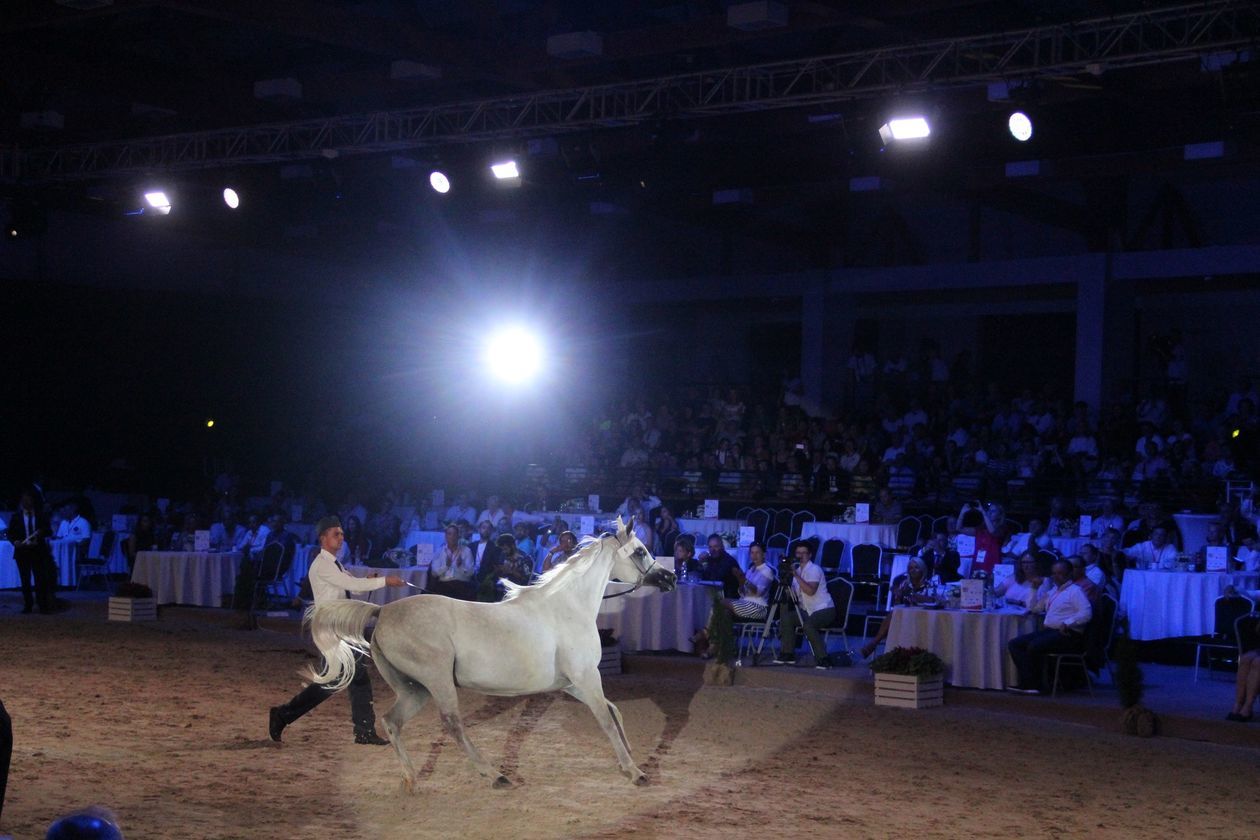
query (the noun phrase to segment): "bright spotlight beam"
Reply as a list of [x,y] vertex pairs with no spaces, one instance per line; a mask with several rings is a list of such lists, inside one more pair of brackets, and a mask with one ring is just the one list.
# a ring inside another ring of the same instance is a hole
[[486,344],[484,356],[485,364],[492,375],[502,382],[520,385],[528,383],[536,377],[541,370],[543,352],[541,343],[536,336],[520,327],[511,327],[492,334]]
[[490,167],[495,178],[501,180],[520,178],[519,170],[515,160],[509,160],[494,164]]
[[440,171],[436,170],[429,175],[429,182],[432,189],[440,194],[447,194],[451,188],[451,184],[447,175]]
[[886,145],[894,141],[920,140],[928,138],[931,132],[929,123],[924,116],[912,116],[908,117],[891,119],[880,128],[879,132],[882,140]]
[[227,207],[231,209],[237,209],[240,204],[240,198],[238,193],[232,187],[228,187],[223,190],[222,194],[223,200]]
[[168,214],[171,210],[171,204],[166,194],[162,191],[151,191],[145,193],[144,197],[151,208],[162,214]]
[[1033,135],[1033,125],[1031,119],[1024,113],[1020,111],[1016,111],[1011,113],[1008,119],[1008,129],[1013,138],[1020,142],[1027,142]]

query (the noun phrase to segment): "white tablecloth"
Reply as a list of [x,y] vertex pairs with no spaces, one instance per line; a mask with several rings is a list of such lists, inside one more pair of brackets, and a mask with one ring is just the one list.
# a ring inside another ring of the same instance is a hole
[[20,581],[14,556],[14,549],[12,543],[4,539],[0,544],[0,589],[16,588],[20,586]]
[[1079,554],[1082,547],[1092,541],[1090,537],[1069,537],[1057,536],[1051,538],[1055,549],[1061,554],[1066,557]]
[[49,540],[54,561],[58,568],[58,585],[64,587],[74,587],[76,583],[77,558],[81,556],[86,557],[87,550],[90,546],[90,540],[77,541],[66,538]]
[[[407,550],[421,543],[429,544],[439,547],[445,544],[445,538],[444,531],[412,530],[407,532],[403,538],[402,547]],[[378,555],[384,550],[391,547],[381,547],[373,546],[373,554]]]
[[353,565],[345,567],[347,571],[357,577],[367,577],[373,573],[383,577],[396,574],[419,589],[407,587],[386,587],[370,592],[352,593],[352,597],[382,605],[416,594],[427,587],[429,568],[417,566],[395,569],[391,568],[387,569]]
[[224,595],[233,593],[242,555],[237,553],[177,552],[143,551],[138,553],[131,580],[149,586],[159,604],[173,603],[220,608]]
[[945,682],[962,687],[1002,689],[1017,682],[1015,666],[1007,651],[1007,643],[1016,636],[1036,630],[1038,622],[1036,617],[1012,610],[978,612],[897,607],[892,612],[886,645],[888,650],[898,646],[923,648],[937,654],[945,663]]
[[[707,621],[711,604],[712,593],[717,587],[693,584],[681,584],[668,593],[650,587],[644,587],[629,595],[603,601],[597,619],[597,626],[602,629],[611,629],[621,642],[622,650],[628,652],[643,650],[676,650],[689,653],[694,650],[690,639]],[[628,589],[626,584],[610,583],[606,594],[613,594]]]
[[1213,632],[1215,601],[1231,582],[1243,589],[1254,588],[1259,577],[1256,573],[1245,573],[1154,571],[1132,569],[1125,571],[1118,608],[1129,617],[1130,636],[1138,641],[1209,634]]
[[1212,514],[1189,514],[1181,513],[1172,515],[1182,537],[1182,549],[1184,553],[1193,554],[1206,544],[1208,524],[1219,520],[1219,516]]
[[724,534],[733,534],[738,538],[740,527],[748,525],[746,521],[738,519],[699,519],[681,518],[677,520],[681,533],[701,535],[697,540],[697,554],[701,551],[708,536],[713,533]]
[[844,549],[839,568],[841,571],[852,572],[851,550],[854,545],[863,544],[874,544],[889,547],[896,547],[897,533],[897,525],[868,523],[858,524],[849,524],[818,522],[806,522],[803,526],[801,535],[804,539],[815,535],[820,541],[819,551],[821,551],[821,542],[830,539],[840,539],[844,541]]

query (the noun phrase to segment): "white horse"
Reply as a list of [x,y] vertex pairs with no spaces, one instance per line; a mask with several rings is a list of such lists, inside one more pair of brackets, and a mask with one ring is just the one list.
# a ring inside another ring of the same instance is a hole
[[[562,690],[587,705],[611,742],[621,770],[636,784],[646,784],[646,776],[633,762],[619,711],[604,695],[598,665],[602,652],[595,620],[609,579],[670,590],[675,586],[675,574],[659,566],[629,526],[618,518],[616,534],[584,540],[576,554],[528,587],[505,582],[507,594],[501,603],[473,603],[425,593],[380,606],[358,600],[338,600],[314,605],[306,613],[314,641],[324,655],[324,669],[311,677],[335,691],[345,687],[353,674],[354,651],[369,652],[380,674],[396,692],[396,702],[382,718],[385,730],[401,762],[407,790],[414,790],[416,772],[402,742],[401,728],[433,697],[447,733],[461,745],[480,775],[494,778],[494,787],[510,786],[509,780],[486,761],[465,735],[458,707],[457,686],[489,695],[515,696]],[[365,638],[365,626],[374,615],[378,619],[370,645]]]

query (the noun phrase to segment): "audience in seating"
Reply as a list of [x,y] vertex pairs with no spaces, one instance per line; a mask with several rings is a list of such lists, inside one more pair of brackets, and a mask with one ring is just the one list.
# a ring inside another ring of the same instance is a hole
[[698,559],[701,580],[721,583],[725,597],[731,599],[738,598],[740,588],[744,582],[745,577],[737,560],[727,552],[724,540],[717,534],[711,534],[707,541],[708,550],[700,555]]
[[[1239,659],[1236,678],[1236,693],[1234,707],[1227,716],[1228,720],[1239,722],[1249,722],[1253,719],[1255,703],[1260,693],[1260,649],[1252,649],[1244,652]],[[1253,639],[1260,636],[1260,620],[1249,629],[1249,636]]]
[[1018,673],[1018,683],[1010,689],[1021,693],[1039,694],[1044,692],[1044,662],[1049,653],[1082,653],[1085,645],[1085,628],[1093,614],[1090,603],[1084,592],[1073,582],[1071,564],[1064,560],[1058,560],[1052,565],[1051,576],[1052,585],[1034,605],[1032,611],[1044,614],[1043,629],[1016,637],[1007,644]]
[[476,569],[474,557],[469,547],[460,543],[460,532],[458,526],[449,523],[444,530],[445,544],[436,550],[429,571],[428,591],[462,600],[476,600],[477,588],[474,580]]

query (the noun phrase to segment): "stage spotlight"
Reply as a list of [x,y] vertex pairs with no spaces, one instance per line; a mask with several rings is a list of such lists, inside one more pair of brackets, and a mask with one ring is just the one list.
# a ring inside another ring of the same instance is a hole
[[491,165],[491,169],[496,179],[505,180],[519,178],[520,174],[515,160],[508,160]]
[[515,384],[523,384],[533,379],[542,367],[542,348],[537,337],[522,328],[514,327],[505,329],[491,336],[486,345],[484,360],[488,369],[498,380]]
[[930,127],[926,118],[922,116],[912,116],[891,119],[879,129],[880,137],[885,145],[898,141],[925,139],[930,136]]
[[231,209],[237,209],[240,204],[239,194],[232,187],[228,187],[224,189],[222,194],[223,200],[227,207]]
[[1033,125],[1031,120],[1023,111],[1016,111],[1010,114],[1008,121],[1008,128],[1012,136],[1019,142],[1026,142],[1033,136]]
[[144,194],[144,197],[150,207],[161,214],[169,214],[171,210],[171,204],[166,195],[163,191],[149,191]]
[[206,420],[206,428],[213,428],[215,425],[215,420],[211,418]]
[[434,170],[429,177],[429,182],[432,189],[440,194],[445,194],[449,192],[451,188],[451,184],[448,176],[439,170]]

